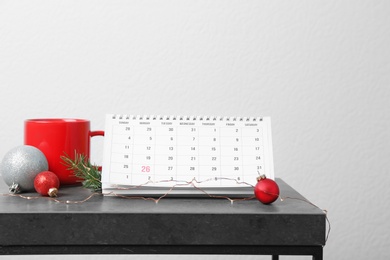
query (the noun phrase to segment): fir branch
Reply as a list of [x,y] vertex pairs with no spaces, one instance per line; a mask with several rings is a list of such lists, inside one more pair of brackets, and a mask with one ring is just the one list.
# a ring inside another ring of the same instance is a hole
[[83,180],[82,183],[84,187],[90,189],[94,191],[101,191],[101,173],[96,165],[92,165],[86,156],[82,154],[79,154],[75,151],[74,159],[72,159],[66,154],[63,156],[61,156],[64,165],[67,166],[69,171],[73,171],[74,176]]

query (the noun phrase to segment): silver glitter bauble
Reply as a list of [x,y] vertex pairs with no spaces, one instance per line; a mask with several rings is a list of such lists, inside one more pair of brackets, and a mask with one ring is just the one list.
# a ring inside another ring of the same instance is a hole
[[9,187],[9,191],[13,193],[17,193],[25,191],[30,191],[34,190],[34,180],[37,174],[43,171],[48,171],[48,162],[44,154],[40,150],[35,147],[26,145],[21,145],[10,150],[4,157],[1,163],[0,168],[0,172],[4,181]]

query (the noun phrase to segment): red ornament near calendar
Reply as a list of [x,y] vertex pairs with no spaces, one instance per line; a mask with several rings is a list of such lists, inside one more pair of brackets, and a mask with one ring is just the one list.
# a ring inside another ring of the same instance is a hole
[[255,197],[261,202],[264,204],[270,204],[274,202],[279,196],[280,190],[279,192],[279,188],[277,184],[274,180],[266,178],[266,175],[262,175],[257,178],[257,183],[254,188]]
[[36,191],[40,194],[44,196],[56,197],[57,195],[60,184],[59,177],[58,179],[57,175],[50,171],[43,171],[36,176],[34,180],[34,187]]

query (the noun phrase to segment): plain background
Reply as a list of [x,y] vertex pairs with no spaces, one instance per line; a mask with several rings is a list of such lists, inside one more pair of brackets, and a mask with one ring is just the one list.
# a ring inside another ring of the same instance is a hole
[[[12,148],[23,143],[23,120],[30,118],[55,117],[85,118],[91,120],[93,130],[103,129],[105,113],[155,115],[272,116],[275,175],[283,179],[320,208],[327,210],[332,229],[324,253],[325,259],[386,259],[390,257],[389,221],[390,141],[390,1],[369,0],[287,1],[235,0],[74,0],[67,1],[47,0],[28,1],[0,0],[0,103],[1,109],[0,132],[0,158]],[[71,256],[75,259],[180,259],[184,256]],[[253,256],[185,256],[189,259],[265,259]],[[102,142],[97,137],[93,144],[93,161],[101,162]],[[0,259],[12,258],[1,255]],[[27,259],[50,259],[40,257]]]

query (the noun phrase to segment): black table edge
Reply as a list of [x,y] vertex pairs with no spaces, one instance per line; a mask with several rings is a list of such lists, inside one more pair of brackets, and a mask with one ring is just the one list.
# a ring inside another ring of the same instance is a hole
[[181,254],[186,255],[190,254],[219,255],[303,255],[322,255],[323,249],[323,245],[313,246],[254,246],[210,245],[139,245],[135,246],[129,245],[77,245],[57,246],[53,245],[47,246],[41,245],[43,246],[22,246],[0,246],[0,255],[33,255],[70,254]]

